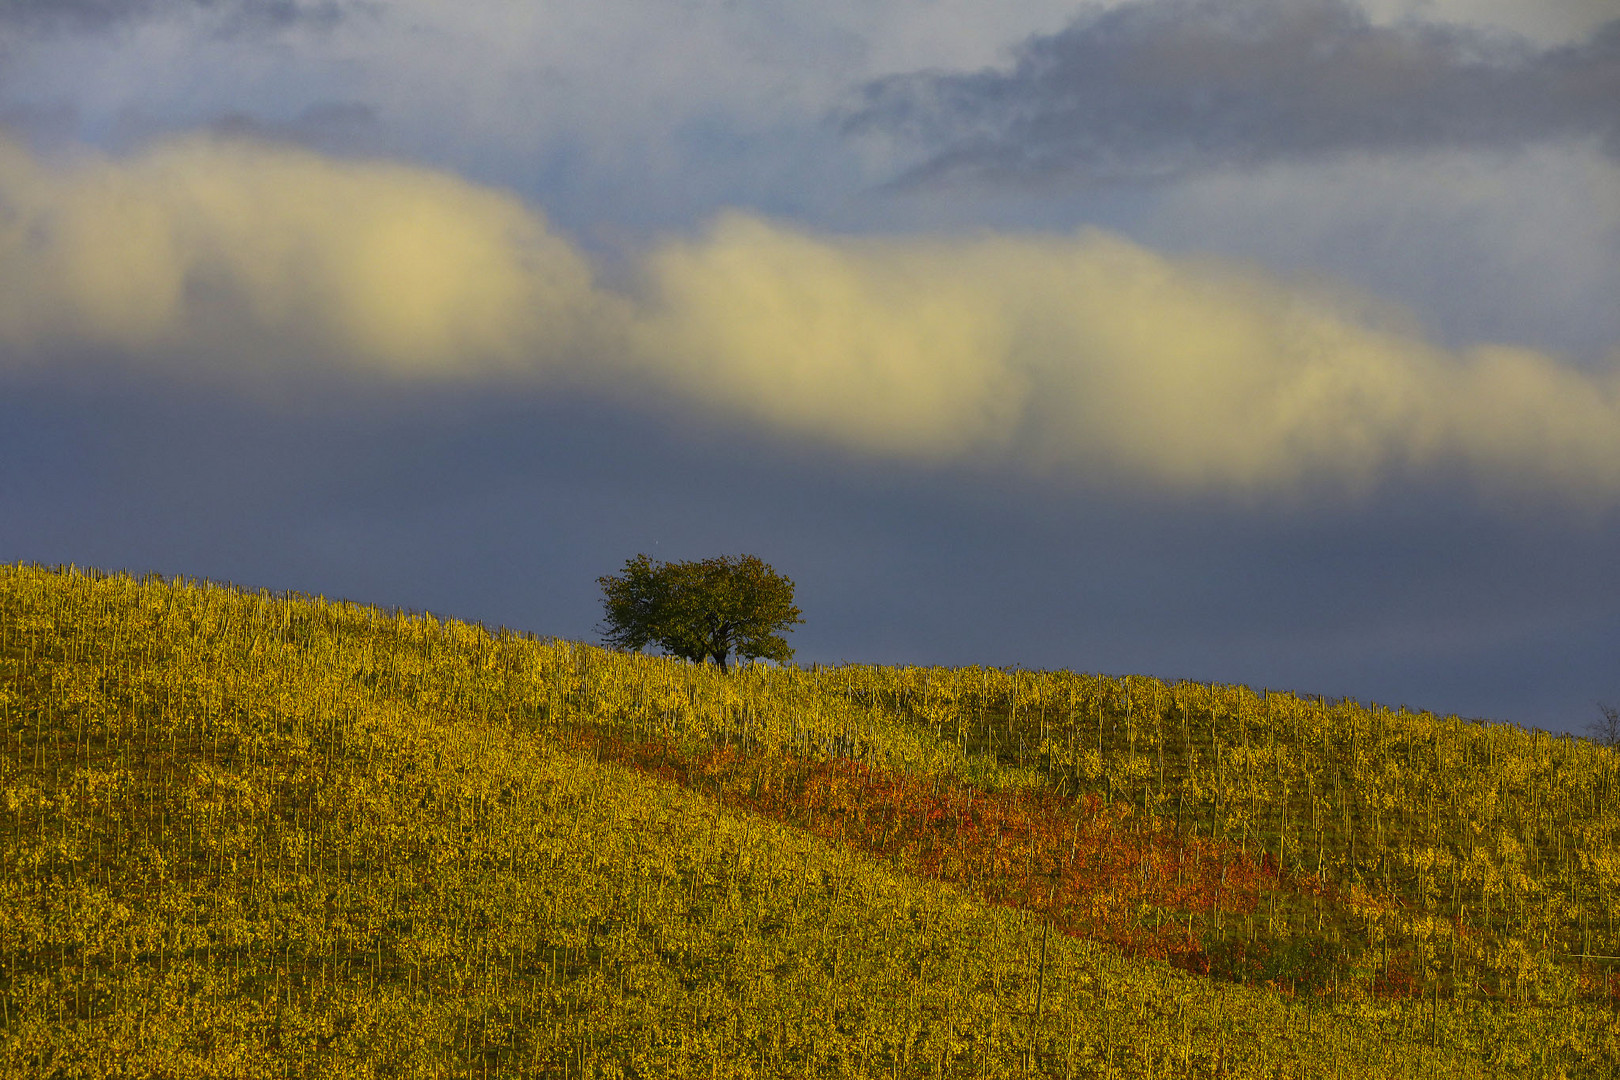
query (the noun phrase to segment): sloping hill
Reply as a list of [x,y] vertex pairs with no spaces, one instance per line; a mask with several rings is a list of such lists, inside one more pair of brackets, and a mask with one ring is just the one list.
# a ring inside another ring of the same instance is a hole
[[252,1076],[1611,1076],[1620,1070],[1620,1028],[1601,956],[1614,956],[1615,755],[1583,741],[1220,687],[1054,673],[862,668],[717,671],[338,603],[207,585],[0,566],[0,846],[6,870],[0,907],[0,1060],[9,1076]]

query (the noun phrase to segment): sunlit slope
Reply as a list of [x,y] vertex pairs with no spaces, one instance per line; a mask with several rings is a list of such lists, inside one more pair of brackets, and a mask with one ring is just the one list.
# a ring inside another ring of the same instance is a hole
[[[717,673],[314,600],[285,600],[224,589],[0,567],[0,713],[4,718],[0,918],[5,1072],[17,1075],[964,1075],[1273,1076],[1559,1075],[1611,1075],[1619,1060],[1612,1010],[1575,994],[1523,993],[1524,1002],[1371,998],[1353,991],[1348,970],[1339,994],[1297,998],[1195,976],[1051,930],[1031,911],[984,905],[973,888],[950,886],[727,803],[725,792],[667,782],[594,756],[580,730],[659,741],[676,756],[731,741],[753,759],[847,755],[990,792],[1030,792],[1063,775],[1056,750],[1018,766],[1015,734],[1056,718],[1016,684],[998,710],[991,672],[891,673],[919,685],[886,684],[884,670]],[[1128,760],[1112,749],[1105,711],[1104,760]],[[960,689],[979,679],[981,703]]]
[[1423,713],[1253,691],[1249,688],[1055,673],[869,668],[842,672],[857,700],[922,721],[988,762],[1035,767],[1061,788],[1096,792],[1184,835],[1208,836],[1261,859],[1279,878],[1263,909],[1245,914],[1237,927],[1245,935],[1327,943],[1344,961],[1354,960],[1378,991],[1556,1001],[1575,995],[1613,997],[1620,992],[1620,972],[1609,971],[1620,951],[1615,919],[1620,891],[1620,754],[1587,740]]

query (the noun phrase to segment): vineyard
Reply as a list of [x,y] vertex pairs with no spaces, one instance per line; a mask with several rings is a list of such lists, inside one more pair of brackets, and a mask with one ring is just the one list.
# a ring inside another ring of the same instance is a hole
[[1057,672],[845,666],[718,669],[311,597],[259,594],[206,583],[0,565],[0,890],[0,1074],[36,1077],[1053,1077],[1592,1078],[1620,1075],[1620,753],[1591,741],[1381,707],[1223,686]]

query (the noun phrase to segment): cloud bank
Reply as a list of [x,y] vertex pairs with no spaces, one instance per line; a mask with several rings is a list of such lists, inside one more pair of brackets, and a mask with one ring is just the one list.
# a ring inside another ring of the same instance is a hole
[[1574,492],[1620,493],[1620,369],[1590,377],[1531,350],[1486,346],[1454,352],[1428,344],[1400,318],[1322,289],[1310,290],[1231,261],[1168,258],[1115,236],[1091,230],[1064,237],[988,235],[964,239],[815,237],[735,215],[700,240],[671,245],[648,257],[655,296],[638,326],[641,362],[681,385],[702,386],[704,400],[781,427],[876,451],[928,456],[1009,459],[1045,470],[1146,483],[1175,490],[1279,491],[1322,480],[1361,490],[1397,470],[1460,466],[1492,484],[1553,485]]
[[87,349],[175,374],[319,388],[324,373],[383,386],[429,382],[571,387],[650,408],[721,417],[890,459],[1011,465],[1044,474],[1178,492],[1261,494],[1311,489],[1364,490],[1392,476],[1462,471],[1492,493],[1546,487],[1582,501],[1620,502],[1620,362],[1592,374],[1535,351],[1489,345],[1451,351],[1426,342],[1400,315],[1326,287],[1306,287],[1229,260],[1168,257],[1107,233],[860,237],[819,235],[744,214],[723,215],[703,236],[671,239],[634,257],[633,284],[616,291],[593,279],[590,260],[517,199],[440,172],[385,163],[336,160],[286,146],[193,137],[125,158],[44,162],[17,145],[0,145],[0,355],[19,365]]
[[1063,177],[1089,182],[1171,180],[1199,170],[1363,152],[1516,147],[1551,139],[1592,138],[1620,158],[1620,19],[1602,25],[1583,41],[1544,48],[1512,35],[1466,26],[1407,21],[1377,25],[1351,0],[1139,0],[1108,9],[1092,8],[1064,31],[1027,40],[1010,70],[897,75],[869,83],[847,129],[885,131],[924,149],[927,159],[907,172],[902,184],[959,174],[1034,182]]

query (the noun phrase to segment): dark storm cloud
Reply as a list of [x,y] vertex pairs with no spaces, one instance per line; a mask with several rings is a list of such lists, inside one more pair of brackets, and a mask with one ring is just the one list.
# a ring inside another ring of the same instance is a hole
[[666,560],[752,551],[795,580],[807,621],[792,637],[800,662],[986,664],[1184,677],[1339,696],[1579,731],[1598,717],[1593,702],[1619,696],[1620,562],[1611,553],[1620,511],[1591,518],[1486,513],[1433,484],[1385,492],[1371,504],[1308,515],[1096,493],[1060,496],[1008,473],[971,485],[951,471],[877,468],[833,455],[799,453],[731,429],[709,428],[700,440],[633,412],[538,395],[425,392],[415,401],[336,396],[323,411],[273,413],[199,389],[87,378],[73,385],[43,379],[0,383],[0,558],[198,576],[404,607],[589,641],[602,612],[596,579],[639,551]]
[[846,129],[887,131],[920,145],[932,155],[902,179],[911,183],[957,173],[1028,181],[1067,176],[1093,182],[1170,179],[1204,168],[1317,157],[1344,151],[1390,152],[1438,148],[1514,147],[1554,137],[1598,137],[1612,156],[1620,154],[1620,20],[1609,22],[1580,43],[1541,50],[1523,39],[1462,26],[1412,22],[1378,26],[1347,0],[1144,0],[1103,11],[1094,9],[1056,35],[1034,37],[1019,48],[1013,68],[968,74],[929,72],[892,76],[869,84]]
[[38,34],[82,33],[103,30],[149,18],[186,13],[200,13],[217,19],[221,33],[232,34],[281,29],[297,24],[331,25],[342,17],[342,7],[334,0],[0,0],[0,29]]

